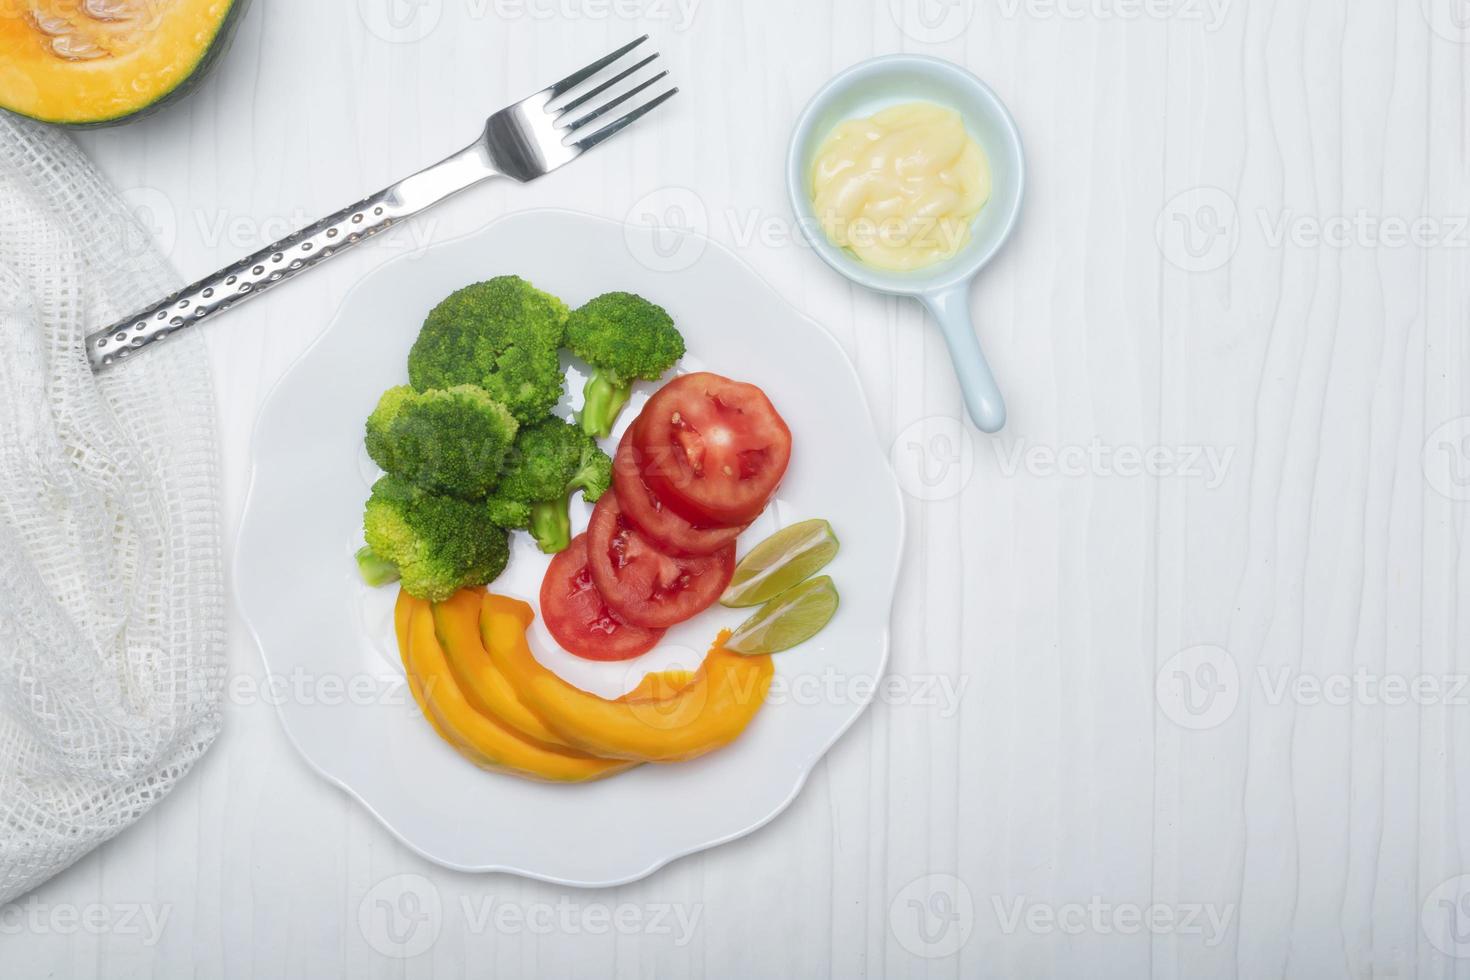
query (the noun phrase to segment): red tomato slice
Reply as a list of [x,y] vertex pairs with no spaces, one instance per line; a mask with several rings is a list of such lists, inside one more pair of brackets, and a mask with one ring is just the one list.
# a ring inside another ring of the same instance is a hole
[[586,534],[587,561],[593,583],[615,616],[627,623],[650,628],[664,628],[685,621],[713,604],[731,581],[735,565],[735,548],[732,542],[713,555],[678,557],[665,553],[624,518],[616,491],[604,494],[595,507]]
[[622,439],[614,456],[613,466],[614,472],[613,483],[624,517],[644,535],[670,554],[683,555],[706,555],[714,553],[731,544],[747,525],[727,527],[697,527],[667,508],[643,480],[637,461],[638,452],[632,447],[631,430]]
[[624,623],[614,616],[593,583],[588,566],[586,533],[574,537],[569,546],[553,558],[544,577],[540,592],[541,613],[552,636],[564,649],[585,659],[603,661],[625,660],[641,655],[656,645],[665,633],[663,629],[648,629]]
[[761,388],[704,372],[677,377],[657,392],[645,407],[634,425],[634,447],[640,451],[644,480],[667,507],[697,526],[731,526],[751,522],[763,510],[785,473],[790,458],[792,441],[789,429]]

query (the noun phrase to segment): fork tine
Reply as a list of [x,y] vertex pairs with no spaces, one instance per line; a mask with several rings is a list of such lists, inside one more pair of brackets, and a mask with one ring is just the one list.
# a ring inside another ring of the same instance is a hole
[[588,150],[614,135],[676,94],[679,88],[675,87],[631,111],[594,133],[571,144],[581,151]]
[[564,118],[571,112],[616,84],[620,82],[657,59],[658,53],[656,52],[585,93],[572,100],[557,110],[559,117]]
[[584,128],[587,124],[604,115],[667,76],[668,72],[663,70],[628,91],[579,117],[567,127],[568,131],[573,133]]
[[544,91],[553,99],[576,87],[647,40],[649,35],[645,34],[640,37],[555,83]]

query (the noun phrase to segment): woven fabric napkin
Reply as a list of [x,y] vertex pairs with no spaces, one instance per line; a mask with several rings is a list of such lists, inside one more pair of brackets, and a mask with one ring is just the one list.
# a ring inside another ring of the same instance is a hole
[[83,335],[177,288],[177,276],[69,137],[55,129],[0,114],[0,613],[0,903],[21,895],[134,822],[170,791],[212,742],[221,725],[220,696],[225,669],[214,402],[203,343],[189,332],[97,378],[84,358]]

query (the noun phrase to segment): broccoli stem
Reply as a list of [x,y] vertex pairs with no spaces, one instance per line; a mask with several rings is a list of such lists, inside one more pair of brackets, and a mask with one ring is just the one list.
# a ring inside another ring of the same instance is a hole
[[370,547],[365,546],[356,553],[356,560],[360,574],[364,582],[372,587],[378,587],[399,580],[400,570],[396,564],[380,557],[374,553]]
[[584,386],[584,404],[580,417],[582,430],[595,438],[606,438],[610,436],[616,419],[628,401],[631,393],[631,383],[621,383],[599,368]]
[[530,530],[542,552],[548,554],[554,554],[566,549],[570,545],[571,531],[569,508],[570,492],[558,499],[533,503],[531,507]]

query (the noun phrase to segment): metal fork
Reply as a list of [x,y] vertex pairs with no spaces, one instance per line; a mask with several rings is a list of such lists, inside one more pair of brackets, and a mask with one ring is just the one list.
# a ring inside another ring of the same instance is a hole
[[95,372],[124,361],[140,350],[296,276],[324,260],[483,180],[501,176],[525,183],[557,169],[632,124],[679,91],[667,84],[649,91],[669,74],[664,70],[646,73],[659,54],[638,50],[647,39],[647,34],[529,97],[489,116],[483,135],[466,149],[369,197],[288,236],[153,305],[87,337],[88,358]]

